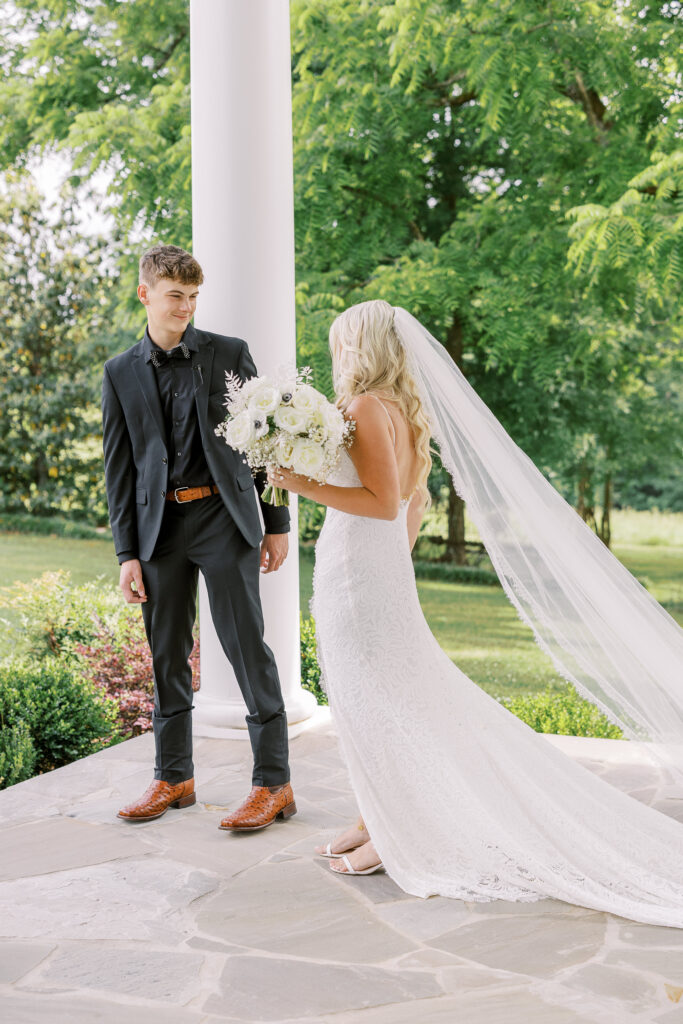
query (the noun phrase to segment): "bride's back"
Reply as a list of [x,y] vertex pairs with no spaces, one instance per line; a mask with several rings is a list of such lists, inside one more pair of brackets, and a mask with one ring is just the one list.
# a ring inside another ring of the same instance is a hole
[[368,392],[384,409],[391,425],[400,485],[400,492],[402,499],[411,496],[416,487],[419,470],[419,457],[415,447],[415,441],[413,429],[400,408],[397,400],[388,397],[382,393]]

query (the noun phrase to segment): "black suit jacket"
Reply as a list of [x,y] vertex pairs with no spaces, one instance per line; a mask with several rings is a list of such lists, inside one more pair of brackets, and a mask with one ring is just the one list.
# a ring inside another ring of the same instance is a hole
[[[165,423],[153,365],[145,361],[142,340],[105,363],[102,390],[103,440],[106,487],[112,532],[117,554],[134,551],[143,561],[151,558],[161,525],[168,486],[168,458]],[[190,325],[186,329],[197,341],[198,351],[191,353],[198,423],[207,464],[225,505],[247,542],[254,547],[258,546],[263,536],[254,489],[254,479],[242,456],[214,434],[215,427],[225,418],[225,373],[232,370],[245,380],[256,374],[256,369],[246,344],[243,340],[199,330]],[[268,505],[260,500],[260,493],[266,482],[264,474],[259,474],[255,481],[267,533],[289,532],[290,518],[287,508]]]

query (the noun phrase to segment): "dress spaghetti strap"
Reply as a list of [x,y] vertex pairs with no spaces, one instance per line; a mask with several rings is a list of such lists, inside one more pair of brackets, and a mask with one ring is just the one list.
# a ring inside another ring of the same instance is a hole
[[396,432],[395,427],[393,421],[384,404],[379,397],[375,394],[371,392],[367,392],[371,397],[378,401],[385,413],[387,417],[392,430],[393,438],[393,445],[395,450],[396,444]]
[[[396,430],[392,419],[386,407],[380,398],[372,392],[366,392],[378,401],[385,413],[389,421],[393,435],[393,446],[395,451],[396,445]],[[401,497],[401,502],[409,502],[415,494],[418,488],[416,485],[411,492],[410,495]]]

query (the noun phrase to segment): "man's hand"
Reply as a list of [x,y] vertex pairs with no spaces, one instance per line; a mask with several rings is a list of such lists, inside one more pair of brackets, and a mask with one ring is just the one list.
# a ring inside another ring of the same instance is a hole
[[143,603],[147,601],[142,575],[141,565],[138,559],[130,559],[122,563],[120,569],[120,579],[119,584],[123,593],[124,598],[127,603]]
[[276,570],[283,564],[288,552],[288,533],[281,534],[265,534],[261,546],[261,550],[260,565],[262,573],[268,573]]

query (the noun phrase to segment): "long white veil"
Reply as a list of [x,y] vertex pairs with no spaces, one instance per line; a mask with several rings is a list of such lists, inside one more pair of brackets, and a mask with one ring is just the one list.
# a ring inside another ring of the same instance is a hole
[[450,472],[456,492],[463,498],[506,593],[561,675],[621,728],[627,738],[640,742],[653,761],[667,767],[672,782],[683,787],[683,630],[605,546],[520,449],[476,393],[442,345],[406,310],[395,306],[394,326],[407,352],[444,466]]

